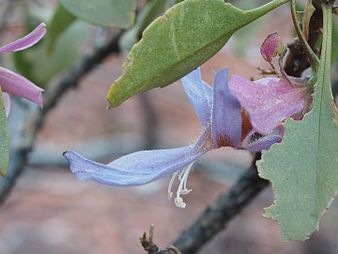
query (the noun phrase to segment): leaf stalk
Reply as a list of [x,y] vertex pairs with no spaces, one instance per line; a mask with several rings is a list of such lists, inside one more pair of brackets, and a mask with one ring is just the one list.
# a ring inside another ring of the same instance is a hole
[[297,35],[299,39],[305,50],[305,52],[308,58],[312,68],[313,73],[315,76],[318,70],[320,61],[319,60],[317,56],[314,52],[311,47],[308,43],[300,27],[297,15],[296,4],[296,0],[291,0],[291,10],[292,18]]

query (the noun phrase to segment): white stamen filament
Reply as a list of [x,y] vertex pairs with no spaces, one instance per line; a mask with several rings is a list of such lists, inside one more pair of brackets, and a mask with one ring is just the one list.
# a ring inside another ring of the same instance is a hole
[[169,183],[168,190],[168,200],[169,200],[171,199],[173,194],[172,189],[173,184],[175,180],[175,179],[180,172],[178,171],[174,173],[171,178]]
[[174,201],[176,206],[180,208],[185,208],[186,206],[186,204],[181,197],[181,195],[185,195],[191,192],[191,189],[188,189],[187,186],[187,181],[191,170],[193,165],[193,163],[192,163],[184,170],[182,170],[179,176],[179,185],[176,193],[176,197]]
[[184,173],[185,171],[186,170],[181,170],[178,176],[178,180],[181,181]]
[[176,193],[176,197],[174,200],[176,206],[180,208],[185,208],[186,204],[181,197],[181,195],[185,195],[191,192],[192,190],[187,188],[187,182],[189,177],[189,173],[190,173],[192,169],[193,163],[191,163],[188,167],[180,171],[175,172],[172,176],[169,183],[168,190],[168,197],[169,201],[171,199],[173,194],[172,189],[176,178],[178,179],[179,183]]

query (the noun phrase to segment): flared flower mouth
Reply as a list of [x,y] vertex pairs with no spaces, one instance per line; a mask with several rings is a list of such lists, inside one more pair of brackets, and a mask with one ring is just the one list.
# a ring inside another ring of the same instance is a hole
[[[282,66],[283,59],[286,52],[286,45],[276,32],[267,37],[261,46],[261,53],[263,57],[270,65],[274,72],[276,72],[277,77],[268,77],[253,81],[247,79],[236,75],[232,76],[229,82],[230,91],[240,102],[241,106],[248,112],[252,127],[259,133],[265,135],[273,133],[284,121],[290,117],[300,121],[305,113],[309,111],[312,98],[310,95],[312,88],[304,84],[309,81],[309,77],[299,78],[292,77],[286,74]],[[278,57],[278,68],[272,63],[273,59]]]
[[286,80],[274,77],[265,78],[255,81],[251,81],[240,76],[234,75],[229,82],[229,86],[232,94],[238,98],[242,106],[248,113],[250,117],[250,121],[254,129],[258,132],[265,135],[269,134],[285,120],[290,117],[304,110],[305,104],[306,92],[304,88],[300,88],[293,86]]

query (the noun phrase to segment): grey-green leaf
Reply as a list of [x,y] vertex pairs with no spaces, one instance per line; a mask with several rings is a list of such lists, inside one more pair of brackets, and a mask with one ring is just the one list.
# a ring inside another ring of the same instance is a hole
[[52,51],[55,44],[55,43],[60,36],[76,19],[76,17],[61,5],[59,4],[56,9],[54,14],[51,20],[48,25],[47,41],[47,45],[46,45],[48,52]]
[[149,90],[153,88],[165,86],[180,78],[210,58],[221,49],[235,31],[248,24],[289,0],[274,0],[259,8],[247,11],[241,10],[222,0],[185,0],[169,9],[164,15],[153,22],[144,32],[141,41],[134,46],[128,56],[124,66],[124,73],[112,86],[109,91],[107,97],[110,107],[117,106],[125,100],[137,93]]
[[324,16],[324,28],[322,52],[318,75],[318,79],[313,97],[313,109],[300,121],[289,120],[285,126],[285,135],[281,144],[276,144],[269,150],[263,153],[262,160],[257,163],[260,176],[271,181],[275,195],[275,201],[273,205],[266,209],[266,216],[277,220],[280,226],[283,240],[304,240],[318,228],[318,220],[328,207],[338,191],[338,113],[333,101],[331,90],[331,75],[332,17],[331,8],[323,6]]
[[150,0],[142,10],[138,16],[137,19],[136,23],[134,27],[128,31],[124,33],[119,42],[119,44],[120,48],[126,51],[129,51],[133,45],[134,44],[138,41],[141,36],[142,31],[156,18],[161,14],[164,12],[166,1],[162,0]]
[[9,164],[10,150],[9,139],[7,121],[6,112],[5,114],[4,106],[1,89],[0,90],[0,173],[3,177],[4,176],[6,175]]
[[126,28],[130,27],[134,21],[136,6],[136,0],[60,0],[63,6],[69,11],[76,16],[91,23],[98,25],[111,27]]

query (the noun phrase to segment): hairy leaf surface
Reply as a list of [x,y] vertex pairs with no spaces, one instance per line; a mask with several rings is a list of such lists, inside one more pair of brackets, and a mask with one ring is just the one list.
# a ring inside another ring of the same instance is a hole
[[119,42],[119,44],[120,48],[124,50],[129,51],[131,48],[139,39],[143,30],[156,18],[161,15],[164,11],[165,6],[166,2],[163,0],[153,0],[148,2],[139,14],[137,18],[136,22],[133,28],[128,31],[124,33]]
[[273,205],[266,209],[266,216],[277,220],[280,226],[283,240],[305,240],[318,226],[318,220],[330,204],[338,190],[338,113],[333,101],[331,90],[331,55],[332,39],[331,35],[332,27],[332,16],[330,7],[323,6],[324,14],[324,30],[321,60],[318,75],[318,79],[313,97],[313,109],[300,121],[288,120],[285,126],[285,135],[282,143],[274,145],[270,150],[264,153],[262,159],[258,164],[260,176],[271,181],[275,195],[275,201]]

